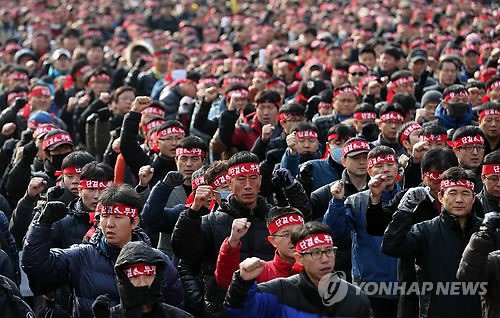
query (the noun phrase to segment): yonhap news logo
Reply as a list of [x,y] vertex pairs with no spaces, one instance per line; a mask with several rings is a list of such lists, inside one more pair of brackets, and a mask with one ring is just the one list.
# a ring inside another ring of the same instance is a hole
[[[452,282],[414,282],[408,283],[404,282],[400,283],[396,282],[360,282],[356,284],[355,294],[360,295],[361,291],[368,296],[387,296],[410,295],[425,295],[427,294],[449,296],[470,295],[477,295],[482,296],[487,293],[488,282],[472,282],[454,281]],[[344,281],[346,276],[344,272],[340,271],[323,276],[318,285],[318,291],[325,306],[330,306],[343,300],[347,294],[348,290],[348,282]]]

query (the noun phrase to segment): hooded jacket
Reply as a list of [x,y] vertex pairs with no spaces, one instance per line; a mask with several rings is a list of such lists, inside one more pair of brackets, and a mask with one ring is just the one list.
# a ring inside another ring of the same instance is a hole
[[[111,317],[190,317],[190,315],[179,309],[163,303],[163,299],[168,299],[174,297],[171,290],[164,288],[177,280],[177,275],[172,276],[167,269],[167,263],[170,262],[166,255],[157,250],[150,247],[143,242],[128,242],[122,249],[115,264],[115,272],[117,279],[117,285],[120,298],[120,304],[111,309]],[[139,287],[134,287],[125,273],[126,266],[142,263],[156,266],[156,274],[151,286]],[[142,313],[142,305],[147,305],[152,307],[152,311],[146,314]],[[167,285],[163,283],[167,280]]]
[[[52,229],[49,225],[35,223],[31,225],[26,236],[26,242],[22,259],[22,266],[30,281],[58,285],[70,284],[76,297],[73,306],[73,317],[90,317],[92,313],[91,306],[96,297],[103,294],[108,294],[114,306],[118,303],[119,297],[113,268],[121,248],[107,244],[103,233],[98,229],[88,244],[80,244],[64,249],[50,249],[50,241]],[[182,306],[183,298],[183,291],[175,269],[171,263],[167,262],[166,276],[169,280],[164,281],[165,289],[170,291],[171,297],[165,301],[176,306]],[[143,241],[150,245],[148,236],[139,228],[135,228],[132,233],[132,241]]]
[[446,111],[446,109],[442,106],[441,102],[437,107],[435,113],[435,117],[437,120],[439,125],[443,127],[447,130],[450,129],[456,129],[463,126],[469,125],[473,125],[477,126],[477,122],[473,121],[473,114],[471,106],[468,108],[467,113],[465,118],[461,120],[458,120],[449,116]]
[[22,298],[18,288],[14,282],[8,278],[4,276],[0,275],[0,306],[2,313],[2,318],[28,318],[35,317],[34,313],[26,302]]

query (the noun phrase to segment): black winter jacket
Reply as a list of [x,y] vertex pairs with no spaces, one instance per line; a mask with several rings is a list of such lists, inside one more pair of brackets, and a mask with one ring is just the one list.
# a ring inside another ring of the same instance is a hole
[[457,295],[444,295],[438,292],[437,283],[451,283],[456,282],[456,274],[462,254],[472,234],[478,230],[481,220],[475,216],[475,212],[469,213],[464,230],[460,227],[458,219],[443,209],[440,215],[430,220],[413,225],[415,214],[398,210],[394,215],[392,220],[385,232],[382,244],[382,252],[390,256],[404,258],[415,258],[415,265],[417,269],[417,279],[419,283],[430,282],[434,284],[432,291],[419,295],[420,311],[420,316],[429,317],[478,317],[481,311],[479,295],[469,295],[460,290]]
[[69,204],[68,209],[68,214],[63,218],[53,224],[53,229],[51,239],[51,247],[63,248],[67,248],[74,244],[78,244],[82,243],[83,238],[90,228],[91,226],[89,212],[83,205],[82,199],[78,198]]
[[493,211],[500,212],[500,200],[497,199],[487,192],[486,193],[486,188],[483,188],[480,193],[477,194],[476,197],[481,203],[483,207],[484,211],[484,214],[488,213]]

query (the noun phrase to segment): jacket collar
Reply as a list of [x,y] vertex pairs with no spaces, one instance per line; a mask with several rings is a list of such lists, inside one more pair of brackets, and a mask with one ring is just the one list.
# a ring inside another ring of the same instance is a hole
[[297,274],[297,272],[293,271],[293,267],[294,263],[289,263],[279,255],[277,251],[276,251],[274,257],[272,261],[273,265],[279,274],[280,273],[287,274],[287,276]]
[[474,224],[475,215],[474,211],[471,211],[467,216],[465,228],[464,227],[463,231],[459,223],[458,217],[455,216],[446,211],[443,207],[441,212],[440,217],[443,223],[451,229],[455,231],[460,232],[466,233],[470,232]]
[[320,316],[327,313],[327,316],[335,316],[335,312],[337,307],[336,304],[329,306],[325,306],[322,301],[322,299],[318,293],[318,289],[312,282],[305,271],[306,270],[302,270],[299,274],[299,278],[298,287],[300,290],[300,294],[316,309],[316,313],[320,314]]
[[236,218],[247,217],[256,217],[265,218],[268,211],[268,207],[265,198],[259,195],[257,197],[257,205],[255,208],[251,209],[245,206],[238,201],[236,199],[232,194],[228,199],[228,202],[221,205],[220,210]]

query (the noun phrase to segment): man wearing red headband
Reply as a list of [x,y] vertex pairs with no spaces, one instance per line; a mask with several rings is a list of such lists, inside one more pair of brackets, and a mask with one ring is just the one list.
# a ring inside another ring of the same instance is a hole
[[485,143],[486,148],[485,151],[485,155],[500,148],[500,107],[499,103],[491,102],[486,102],[479,110],[479,127],[483,133],[486,138]]
[[[189,209],[181,213],[172,236],[172,248],[176,256],[180,257],[180,263],[188,264],[193,268],[200,268],[205,278],[205,286],[206,313],[220,313],[222,309],[222,302],[226,291],[216,286],[214,273],[218,252],[225,239],[230,236],[233,220],[239,218],[246,218],[251,224],[246,235],[241,238],[241,258],[256,256],[266,260],[271,260],[275,254],[271,245],[266,243],[269,232],[266,226],[266,218],[271,207],[259,193],[262,179],[257,156],[248,152],[239,152],[228,159],[228,184],[232,193],[222,205],[214,212],[208,213],[206,203],[212,199],[214,191],[210,185],[201,185],[196,189],[195,198]],[[298,208],[306,218],[310,215],[307,198],[301,185],[294,180],[284,189],[289,205]],[[285,176],[276,176],[278,180],[286,183]]]
[[500,75],[496,75],[487,81],[486,84],[487,95],[490,101],[500,102]]
[[332,103],[333,109],[333,113],[330,115],[318,117],[313,120],[316,125],[320,131],[326,131],[327,129],[335,124],[340,123],[347,119],[351,118],[357,105],[357,100],[359,96],[359,91],[354,87],[349,85],[345,85],[335,89],[333,93],[333,99]]
[[318,133],[318,129],[314,124],[307,122],[303,122],[298,124],[286,138],[287,146],[288,146],[281,160],[281,167],[289,170],[294,176],[299,174],[299,165],[310,160],[318,159],[322,156],[319,150]]
[[[396,181],[398,171],[396,154],[393,149],[385,146],[377,146],[368,153],[368,174],[371,178],[368,184],[369,190],[357,193],[345,198],[344,185],[342,181],[338,181],[332,185],[331,190],[333,197],[322,221],[332,229],[334,239],[340,239],[347,235],[352,233],[352,272],[353,282],[357,284],[364,282],[388,283],[397,281],[396,273],[397,265],[397,260],[391,257],[387,257],[380,252],[380,246],[382,239],[381,234],[368,231],[367,210],[372,206],[381,206],[386,205],[400,192],[400,188]],[[376,294],[370,296],[371,305],[376,316],[385,317],[395,317],[397,309],[397,295],[386,294],[380,289]]]
[[177,119],[178,115],[177,113],[179,108],[181,99],[186,96],[193,98],[197,97],[196,96],[197,88],[197,79],[193,77],[191,78],[185,78],[176,80],[168,85],[162,90],[160,94],[159,99],[165,106],[166,110],[166,119],[170,119],[174,120]]
[[402,106],[398,104],[384,104],[380,109],[380,116],[377,120],[378,127],[380,132],[378,139],[371,143],[374,147],[377,146],[382,145],[390,147],[395,150],[398,157],[403,154],[405,150],[398,139],[397,136],[399,130],[402,126],[405,120],[405,112]]
[[458,159],[459,163],[461,167],[474,173],[477,176],[475,192],[480,192],[483,186],[480,178],[481,172],[481,166],[485,153],[485,139],[481,130],[476,126],[466,126],[458,128],[454,133],[451,144],[453,150]]
[[473,176],[462,168],[458,167],[451,167],[440,176],[440,189],[438,193],[438,199],[442,206],[440,215],[430,220],[415,224],[416,220],[426,212],[422,209],[411,209],[405,204],[401,204],[384,234],[382,245],[382,252],[387,255],[403,258],[414,258],[419,271],[417,279],[420,287],[424,283],[431,284],[431,290],[419,294],[419,315],[434,317],[475,317],[481,314],[480,296],[462,288],[445,295],[438,290],[437,283],[449,283],[457,281],[456,275],[464,248],[469,241],[471,235],[479,229],[481,221],[476,215],[476,210],[473,206],[475,198]]
[[[97,296],[105,294],[109,295],[113,305],[118,303],[119,297],[116,285],[116,277],[113,269],[116,258],[124,245],[131,241],[145,241],[149,243],[147,236],[138,226],[139,222],[139,212],[142,206],[141,200],[134,189],[127,185],[118,188],[114,187],[107,188],[102,194],[96,210],[99,215],[99,227],[90,244],[75,245],[65,249],[50,249],[50,245],[52,230],[52,224],[67,215],[67,207],[61,202],[49,202],[45,207],[39,218],[31,225],[27,235],[22,261],[23,268],[32,282],[42,283],[49,282],[54,286],[70,283],[75,294],[75,301],[73,305],[73,314],[82,317],[90,317],[92,302]],[[183,299],[183,291],[175,269],[168,257],[164,256],[167,266],[165,270],[169,279],[163,280],[164,301],[175,306],[181,306]]]
[[137,77],[137,85],[135,85],[138,95],[150,96],[152,91],[155,84],[158,80],[162,80],[166,75],[169,69],[168,65],[168,61],[170,50],[163,48],[155,51],[153,57],[152,66],[149,70],[141,72]]
[[[278,207],[270,210],[270,214],[267,218],[267,225],[269,232],[268,240],[276,250],[273,260],[266,262],[264,270],[257,278],[258,283],[268,281],[280,277],[287,277],[294,274],[293,266],[295,262],[294,255],[295,249],[290,240],[290,236],[295,229],[303,225],[304,221],[301,212],[296,209],[288,207]],[[252,224],[247,218],[234,219],[230,236],[223,242],[218,255],[216,266],[215,277],[218,285],[225,289],[229,287],[233,273],[238,269],[240,261],[241,238],[245,235]]]
[[482,204],[484,209],[484,213],[495,211],[500,211],[500,150],[495,150],[497,151],[492,152],[484,157],[481,174],[481,179],[484,186],[481,192],[477,194],[477,198],[479,199]]
[[469,100],[469,93],[463,85],[455,84],[457,85],[450,85],[444,90],[442,102],[436,107],[435,116],[437,122],[446,129],[455,129],[467,125],[474,125],[477,123],[473,119],[472,107]]
[[44,111],[48,112],[50,108],[51,104],[51,93],[49,87],[45,85],[40,84],[33,87],[30,91],[28,95],[28,103],[25,107],[25,111],[23,113],[23,117],[28,118],[30,114],[32,114],[37,111]]
[[[267,263],[260,259],[255,257],[245,259],[240,265],[240,269],[235,272],[224,303],[225,308],[232,317],[287,317],[314,316],[371,317],[370,302],[364,293],[334,273],[336,248],[333,241],[330,229],[324,225],[317,222],[310,222],[298,228],[292,233],[291,241],[295,246],[294,258],[298,266],[303,268],[299,274],[286,278],[279,278],[266,283],[256,285],[256,281],[266,268]],[[333,298],[338,301],[329,303],[325,300]],[[336,290],[329,290],[332,285],[337,286]]]

